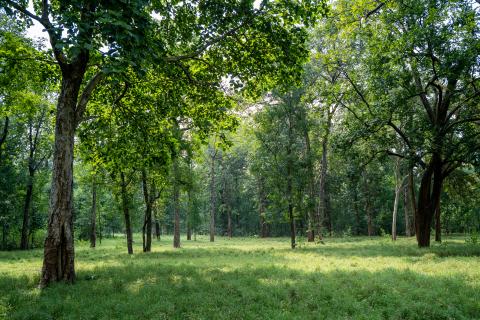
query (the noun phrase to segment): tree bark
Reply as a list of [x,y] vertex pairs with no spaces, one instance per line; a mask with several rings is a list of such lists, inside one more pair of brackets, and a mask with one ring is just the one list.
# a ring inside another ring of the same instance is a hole
[[260,234],[261,238],[265,238],[269,236],[268,233],[268,224],[265,217],[266,213],[265,211],[266,207],[266,199],[264,187],[264,182],[262,178],[261,177],[258,183],[258,201],[259,208],[258,206],[260,221]]
[[58,100],[56,118],[52,178],[50,201],[50,208],[47,231],[44,247],[44,257],[40,287],[44,287],[53,281],[60,281],[73,282],[75,278],[74,255],[73,220],[73,164],[74,138],[77,121],[75,112],[80,87],[82,83],[86,65],[87,60],[81,67],[64,66],[62,73],[62,83],[61,92]]
[[435,240],[436,242],[440,242],[442,241],[441,236],[441,219],[440,208],[441,210],[440,201],[440,197],[438,197],[436,206],[435,215]]
[[293,126],[291,116],[289,112],[288,127],[289,125],[288,132],[288,136],[289,142],[287,146],[287,155],[286,153],[287,159],[287,186],[286,193],[288,204],[288,213],[290,226],[291,244],[291,248],[295,250],[296,244],[296,229],[293,208],[293,161],[292,156],[293,134]]
[[125,230],[127,241],[127,246],[128,254],[133,254],[133,241],[131,225],[129,210],[129,204],[127,190],[127,184],[125,178],[125,176],[123,172],[120,173],[121,179],[121,189],[122,205],[124,216],[125,226]]
[[3,145],[6,141],[7,135],[8,137],[9,123],[9,116],[5,117],[4,124],[1,137],[0,138],[0,165],[2,161],[2,157]]
[[400,165],[400,159],[396,159],[395,170],[395,194],[393,211],[392,218],[392,240],[396,242],[397,236],[397,224],[398,206],[400,195],[400,190],[401,192],[403,182],[401,178]]
[[142,170],[142,182],[145,205],[146,205],[145,211],[144,222],[142,229],[143,252],[151,252],[152,232],[152,203],[150,197],[150,193],[153,193],[153,190],[149,190],[146,170]]
[[156,218],[155,221],[155,233],[157,240],[160,240],[160,225],[158,220]]
[[312,243],[315,239],[315,233],[314,226],[316,217],[315,216],[315,180],[313,166],[313,156],[311,151],[311,147],[309,134],[307,125],[305,125],[304,136],[306,148],[307,167],[308,173],[307,172],[308,180],[308,190],[307,213],[308,220],[307,241]]
[[440,198],[443,181],[442,166],[439,154],[434,153],[431,160],[423,174],[419,191],[418,203],[415,222],[416,224],[416,230],[418,245],[420,247],[430,247],[430,234],[432,221],[438,206],[440,205]]
[[97,185],[95,179],[95,177],[93,177],[92,186],[92,201],[91,216],[90,237],[90,247],[95,249],[96,245],[96,223],[97,193]]

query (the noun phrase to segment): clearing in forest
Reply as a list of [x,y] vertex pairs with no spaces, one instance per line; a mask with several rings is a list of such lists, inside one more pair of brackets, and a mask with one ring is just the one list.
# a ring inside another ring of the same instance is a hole
[[137,235],[133,255],[127,255],[123,238],[105,240],[95,249],[90,249],[87,243],[77,243],[77,281],[73,286],[61,283],[54,284],[42,291],[37,289],[42,261],[42,250],[0,252],[0,318],[13,319],[471,319],[480,318],[480,245],[466,244],[464,239],[459,237],[445,239],[444,243],[427,249],[418,249],[414,238],[400,239],[395,243],[385,238],[360,238],[326,239],[325,244],[302,243],[296,250],[290,250],[288,238],[263,239],[253,238],[217,238],[216,242],[210,243],[207,237],[198,237],[196,241],[182,241],[183,248],[174,250],[170,236],[155,242],[151,253],[141,253],[140,240]]

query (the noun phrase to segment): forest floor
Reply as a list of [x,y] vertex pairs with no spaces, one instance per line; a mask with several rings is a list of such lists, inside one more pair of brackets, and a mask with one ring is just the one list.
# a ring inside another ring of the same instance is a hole
[[182,240],[183,248],[173,250],[171,237],[165,237],[153,243],[153,252],[147,254],[141,253],[141,239],[137,236],[133,256],[127,256],[124,238],[106,239],[95,249],[90,249],[87,242],[77,243],[76,250],[77,281],[74,285],[56,284],[42,291],[37,288],[43,250],[0,252],[0,318],[13,319],[480,319],[480,245],[466,244],[464,238],[449,238],[442,245],[435,244],[429,249],[417,249],[414,239],[401,238],[394,243],[388,238],[360,238],[326,239],[324,244],[303,243],[292,252],[287,238],[264,239],[250,238],[217,238],[215,243],[209,243],[207,237],[198,237],[197,241]]

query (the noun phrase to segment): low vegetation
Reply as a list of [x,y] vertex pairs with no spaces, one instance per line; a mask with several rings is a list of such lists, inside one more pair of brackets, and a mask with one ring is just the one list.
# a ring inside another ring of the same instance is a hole
[[[54,284],[43,290],[38,289],[42,253],[40,249],[27,252],[0,252],[0,318],[15,319],[137,319],[141,318],[170,319],[412,319],[474,319],[480,316],[480,245],[467,243],[463,237],[447,237],[442,244],[426,249],[417,248],[414,238],[399,238],[395,243],[385,237],[360,237],[328,238],[322,243],[300,242],[296,250],[289,249],[289,238],[260,239],[256,238],[217,238],[217,242],[209,243],[207,236],[198,236],[196,241],[184,241],[181,249],[171,249],[172,237],[165,237],[154,243],[151,253],[126,254],[123,237],[106,239],[95,249],[91,249],[86,242],[77,243],[77,278],[74,291],[71,285],[63,283]],[[141,251],[141,236],[136,234],[134,246],[136,252]]]

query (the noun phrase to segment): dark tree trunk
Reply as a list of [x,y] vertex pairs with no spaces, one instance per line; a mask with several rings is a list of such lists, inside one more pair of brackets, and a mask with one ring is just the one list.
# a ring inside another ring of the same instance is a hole
[[146,207],[145,212],[144,223],[142,229],[143,252],[151,252],[152,232],[152,204],[151,197],[150,193],[154,194],[154,190],[149,190],[148,185],[147,175],[145,169],[142,172],[142,183],[145,203]]
[[2,152],[3,148],[2,147],[5,142],[8,135],[9,125],[9,118],[8,115],[5,119],[3,128],[1,137],[0,138],[0,165],[2,161]]
[[95,177],[93,177],[92,188],[92,201],[91,216],[90,237],[90,247],[95,249],[96,245],[96,217],[97,209],[96,211],[97,203],[97,185],[95,179]]
[[361,234],[360,212],[360,211],[358,203],[358,199],[357,186],[355,185],[353,189],[353,198],[354,202],[353,205],[354,209],[355,219],[356,224],[355,233],[357,236]]
[[156,239],[159,240],[160,240],[160,225],[158,220],[155,220],[155,231]]
[[74,257],[73,218],[73,164],[74,138],[77,121],[76,109],[79,90],[82,83],[88,58],[76,65],[62,66],[62,86],[57,106],[53,160],[52,181],[50,197],[50,208],[47,231],[44,247],[44,257],[40,287],[44,287],[53,281],[60,281],[73,282],[75,278]]
[[30,165],[29,167],[29,174],[27,182],[26,190],[26,194],[24,203],[23,220],[21,238],[20,250],[28,250],[28,240],[30,225],[30,211],[33,192],[33,182],[35,171]]
[[124,216],[125,224],[125,230],[127,241],[127,246],[128,254],[133,254],[133,241],[131,225],[129,210],[129,204],[127,190],[127,184],[125,178],[125,176],[123,172],[120,173],[121,179],[121,188],[122,204]]
[[414,175],[413,168],[411,168],[409,173],[408,180],[408,185],[410,198],[410,202],[409,202],[411,210],[412,215],[411,213],[412,220],[410,224],[410,232],[411,236],[416,235],[416,225],[415,220],[417,209],[416,202],[416,198],[414,180]]
[[420,247],[430,247],[430,234],[432,222],[437,208],[440,204],[440,198],[443,180],[441,160],[439,154],[433,154],[432,159],[425,171],[422,178],[419,190],[418,204],[417,209],[415,222],[416,224],[416,230],[418,245]]
[[227,211],[227,235],[230,239],[231,238],[233,234],[232,225],[231,212],[231,208],[232,207],[228,206]]

